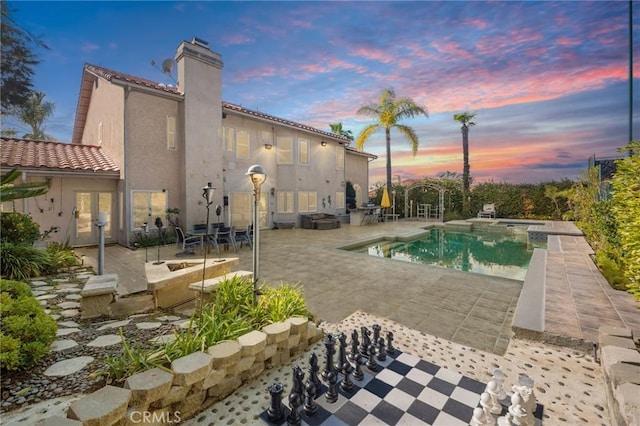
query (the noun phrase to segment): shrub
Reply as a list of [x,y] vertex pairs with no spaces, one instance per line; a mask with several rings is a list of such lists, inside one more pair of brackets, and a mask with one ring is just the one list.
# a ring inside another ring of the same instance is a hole
[[47,269],[45,272],[50,274],[55,273],[62,269],[77,265],[79,263],[74,253],[73,248],[72,247],[58,243],[52,242],[48,244],[45,252],[47,257]]
[[0,336],[1,340],[0,353],[0,369],[8,371],[23,370],[33,366],[44,356],[49,352],[50,345],[56,337],[57,325],[55,321],[45,313],[43,308],[37,300],[33,297],[27,284],[13,281],[0,280]]
[[34,222],[31,216],[17,212],[4,212],[0,214],[0,241],[16,244],[22,244],[31,245],[40,238],[40,229],[38,224]]
[[46,252],[28,245],[4,242],[0,244],[0,257],[2,260],[0,270],[3,277],[12,280],[24,280],[30,277],[39,276],[43,272],[50,269],[49,260]]

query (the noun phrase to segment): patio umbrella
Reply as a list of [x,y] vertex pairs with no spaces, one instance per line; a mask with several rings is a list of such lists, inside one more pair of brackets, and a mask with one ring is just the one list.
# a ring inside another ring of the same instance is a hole
[[383,188],[383,192],[381,202],[381,207],[383,208],[387,208],[391,207],[391,204],[388,192],[386,186]]

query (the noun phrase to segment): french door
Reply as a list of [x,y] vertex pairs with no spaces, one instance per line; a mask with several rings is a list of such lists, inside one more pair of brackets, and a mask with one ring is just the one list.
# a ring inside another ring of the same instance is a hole
[[99,229],[96,225],[99,216],[99,212],[106,212],[107,223],[104,227],[105,235],[105,240],[108,241],[112,239],[112,225],[113,193],[109,192],[76,192],[76,206],[75,221],[76,225],[75,240],[75,245],[94,245],[98,244]]

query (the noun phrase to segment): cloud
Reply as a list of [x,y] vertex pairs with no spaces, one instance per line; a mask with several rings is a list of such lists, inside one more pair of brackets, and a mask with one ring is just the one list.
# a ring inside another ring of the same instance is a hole
[[83,42],[80,48],[82,52],[89,53],[97,50],[101,47],[97,44],[89,42]]

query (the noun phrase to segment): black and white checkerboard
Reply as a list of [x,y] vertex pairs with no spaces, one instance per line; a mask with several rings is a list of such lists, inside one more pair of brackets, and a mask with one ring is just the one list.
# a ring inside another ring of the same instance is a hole
[[[379,367],[375,373],[363,366],[364,377],[361,381],[353,380],[354,386],[351,392],[346,393],[339,389],[338,401],[329,404],[325,398],[325,385],[317,398],[318,410],[314,417],[307,416],[301,408],[302,425],[345,426],[368,425],[444,425],[448,426],[469,425],[475,407],[479,406],[480,395],[487,388],[485,384],[411,355],[396,350],[395,354],[387,357],[386,361],[378,361]],[[265,410],[260,416],[264,422],[270,425],[285,425],[289,410],[286,397],[290,384],[284,384],[285,390],[283,401],[286,413],[278,423],[269,422]],[[536,425],[541,424],[542,406],[538,405],[536,412]],[[508,411],[505,405],[502,416]]]

